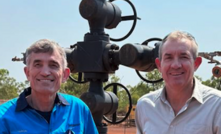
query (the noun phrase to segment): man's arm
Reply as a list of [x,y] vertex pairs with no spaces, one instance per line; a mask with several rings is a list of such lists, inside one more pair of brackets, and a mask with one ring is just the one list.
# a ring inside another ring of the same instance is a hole
[[93,119],[93,118],[89,109],[87,110],[85,115],[86,115],[85,119],[86,118],[85,122],[86,120],[85,125],[85,131],[84,129],[85,133],[86,134],[98,134],[98,131]]
[[215,133],[216,134],[221,134],[221,110],[217,116],[219,117],[215,117],[215,121],[213,130]]
[[3,120],[1,116],[0,118],[0,134],[9,134],[10,132],[9,133],[5,126],[3,122]]
[[142,134],[142,131],[140,122],[139,118],[140,120],[139,114],[140,116],[139,112],[138,108],[139,110],[139,103],[137,103],[137,106],[135,112],[135,119],[136,129],[136,133],[138,134]]

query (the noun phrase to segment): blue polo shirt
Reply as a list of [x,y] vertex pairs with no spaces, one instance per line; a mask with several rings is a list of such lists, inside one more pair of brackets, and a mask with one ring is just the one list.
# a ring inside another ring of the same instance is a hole
[[31,93],[31,89],[27,88],[21,93],[19,97],[11,100],[1,105],[0,106],[0,134],[57,134],[98,134],[98,132],[92,117],[89,109],[85,103],[78,98],[70,95],[58,93],[57,96],[57,101],[56,101],[50,116],[50,123],[41,115],[33,109],[29,107],[27,101],[25,97]]

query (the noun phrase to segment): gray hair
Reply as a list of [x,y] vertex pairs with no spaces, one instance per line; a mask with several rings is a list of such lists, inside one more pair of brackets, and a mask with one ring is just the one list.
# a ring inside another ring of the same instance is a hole
[[53,52],[58,51],[60,55],[62,58],[63,69],[64,68],[68,67],[67,66],[66,54],[65,53],[63,49],[59,45],[59,44],[53,41],[46,39],[42,39],[37,41],[28,48],[27,49],[25,54],[25,58],[26,64],[28,67],[30,63],[30,57],[31,53],[48,53],[52,54]]
[[191,41],[192,43],[192,54],[194,59],[196,59],[196,58],[198,55],[198,45],[194,37],[194,35],[193,37],[190,33],[182,31],[175,31],[168,34],[168,35],[163,38],[165,39],[163,39],[161,44],[159,48],[159,58],[161,61],[162,57],[162,48],[166,41],[169,40],[176,40],[187,39]]

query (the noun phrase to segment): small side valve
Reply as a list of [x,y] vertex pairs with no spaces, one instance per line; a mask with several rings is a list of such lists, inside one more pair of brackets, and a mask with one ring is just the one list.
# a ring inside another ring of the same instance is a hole
[[26,64],[25,57],[25,53],[22,53],[23,57],[24,58],[19,58],[16,56],[13,58],[12,59],[13,62],[18,61],[23,61],[24,64]]

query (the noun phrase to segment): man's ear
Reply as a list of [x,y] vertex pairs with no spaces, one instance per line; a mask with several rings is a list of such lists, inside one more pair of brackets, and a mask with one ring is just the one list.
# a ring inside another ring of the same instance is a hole
[[159,58],[156,58],[155,61],[155,63],[159,71],[160,73],[161,71],[161,63]]
[[195,70],[196,71],[201,64],[202,62],[202,57],[197,57],[194,62],[194,66]]
[[63,77],[62,81],[63,83],[66,82],[66,81],[68,78],[70,74],[70,69],[69,68],[65,68],[63,73]]
[[27,66],[23,68],[25,69],[24,70],[27,80],[29,80],[29,70]]

